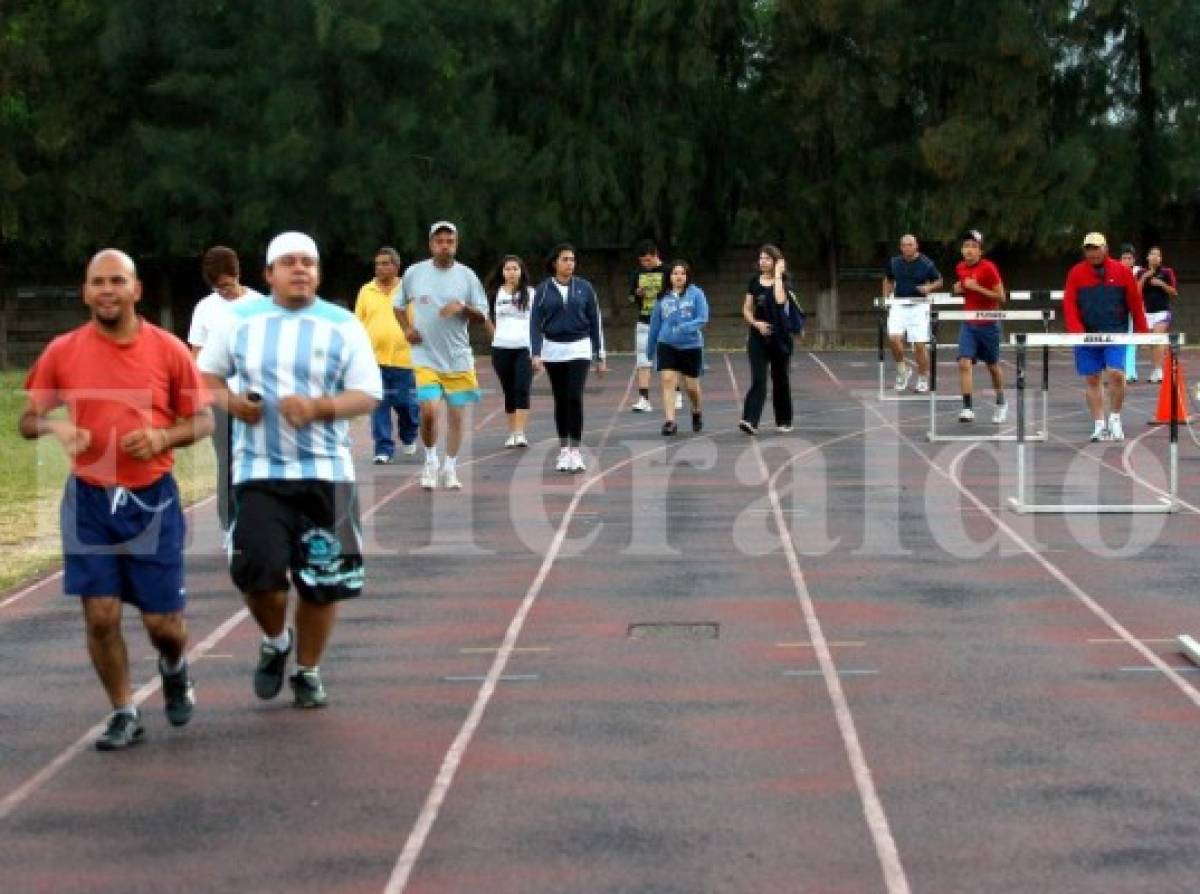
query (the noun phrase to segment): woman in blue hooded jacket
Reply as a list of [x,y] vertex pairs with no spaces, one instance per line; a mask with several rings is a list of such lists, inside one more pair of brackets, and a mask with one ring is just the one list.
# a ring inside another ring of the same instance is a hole
[[703,424],[699,378],[703,370],[703,328],[709,317],[708,303],[704,292],[692,282],[692,270],[686,261],[676,260],[669,267],[669,289],[655,304],[650,320],[646,351],[660,373],[664,408],[666,419],[661,430],[664,437],[677,433],[674,395],[681,375],[689,397],[692,413],[692,431],[701,432]]

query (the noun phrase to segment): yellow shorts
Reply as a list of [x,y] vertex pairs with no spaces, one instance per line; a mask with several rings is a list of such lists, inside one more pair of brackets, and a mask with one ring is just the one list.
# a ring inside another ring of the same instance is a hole
[[431,368],[418,366],[414,369],[418,401],[434,401],[444,399],[449,406],[461,406],[479,401],[481,397],[477,378],[474,370],[461,372],[440,372]]

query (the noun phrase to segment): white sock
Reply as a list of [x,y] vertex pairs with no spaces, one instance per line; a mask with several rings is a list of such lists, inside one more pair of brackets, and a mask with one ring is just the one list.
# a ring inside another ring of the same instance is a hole
[[303,666],[297,665],[296,670],[298,673],[311,672],[319,672],[319,665],[310,666]]
[[136,718],[138,715],[138,711],[136,707],[131,705],[126,705],[115,707],[112,714],[124,714]]
[[456,457],[452,456],[446,456],[443,465],[443,470],[452,471],[456,468]]
[[279,652],[287,651],[290,647],[291,643],[290,631],[285,627],[284,631],[277,636],[273,637],[264,635],[263,641]]
[[438,455],[436,446],[432,447],[426,447],[426,463],[433,466],[437,466],[438,462]]
[[1094,421],[1094,426],[1096,430],[1102,430],[1105,426],[1105,422],[1102,418]]

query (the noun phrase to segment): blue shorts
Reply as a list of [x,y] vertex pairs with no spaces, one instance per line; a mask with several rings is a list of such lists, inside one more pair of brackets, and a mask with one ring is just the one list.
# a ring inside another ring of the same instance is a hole
[[1124,372],[1126,364],[1126,357],[1127,345],[1076,345],[1074,349],[1075,365],[1078,374],[1084,376],[1093,375],[1101,372],[1106,368]]
[[117,596],[146,613],[173,613],[182,611],[185,603],[183,552],[186,526],[174,477],[168,473],[147,487],[134,489],[101,487],[84,482],[73,475],[68,479],[59,511],[64,559],[64,593],[78,596]]
[[960,327],[958,346],[958,358],[993,365],[998,363],[1001,335],[1001,327],[999,323],[973,324],[965,322]]

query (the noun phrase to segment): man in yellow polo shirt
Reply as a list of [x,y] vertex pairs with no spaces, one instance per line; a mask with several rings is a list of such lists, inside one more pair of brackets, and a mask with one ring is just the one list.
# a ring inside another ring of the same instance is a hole
[[415,455],[420,416],[409,344],[395,314],[394,302],[401,287],[399,254],[394,248],[384,246],[377,251],[374,261],[375,277],[359,290],[355,307],[355,314],[367,331],[383,379],[383,397],[371,415],[371,426],[374,445],[374,464],[386,464],[392,462],[395,452],[391,414],[395,411],[403,455]]

